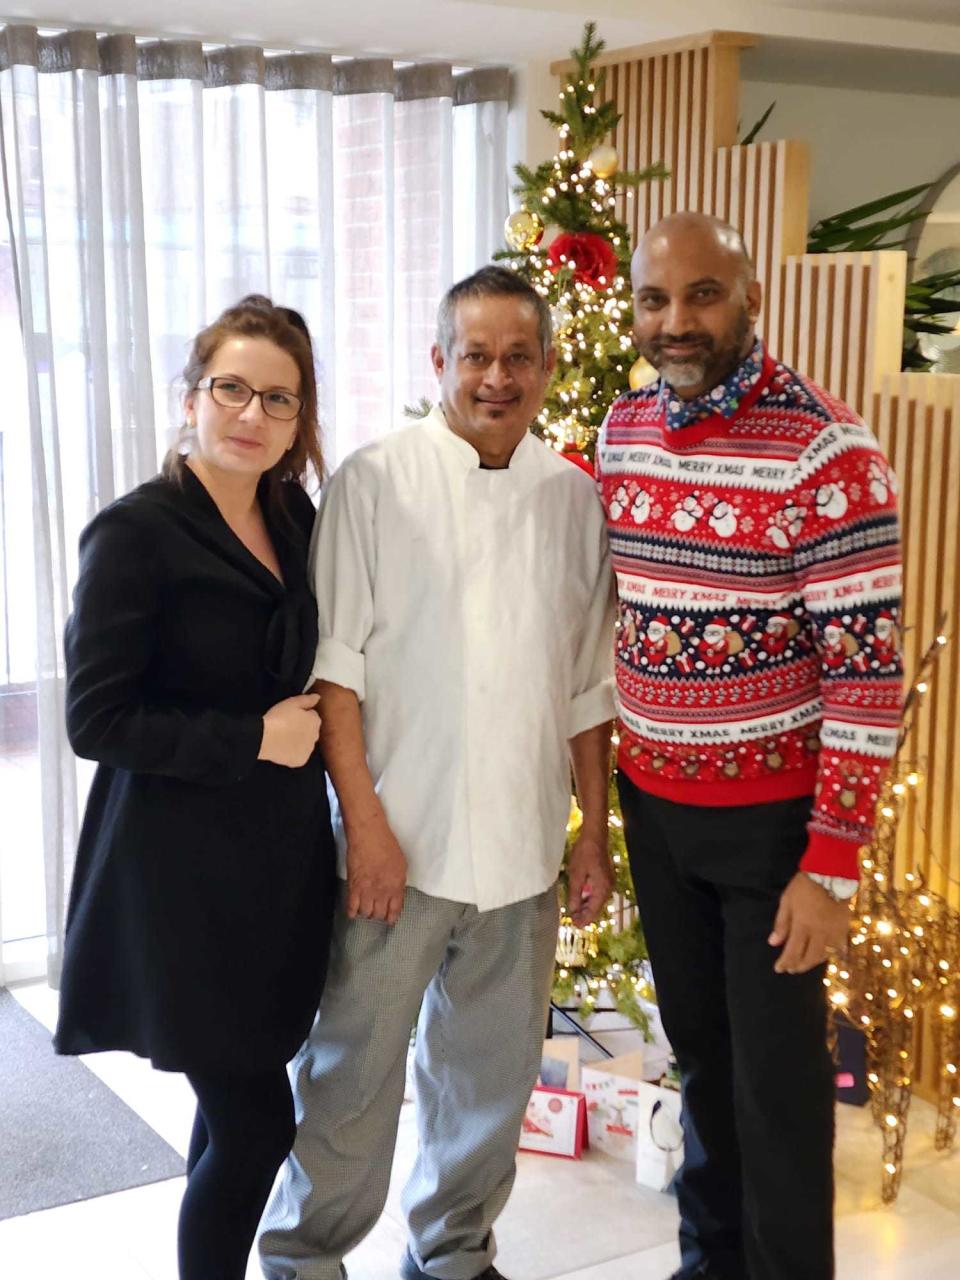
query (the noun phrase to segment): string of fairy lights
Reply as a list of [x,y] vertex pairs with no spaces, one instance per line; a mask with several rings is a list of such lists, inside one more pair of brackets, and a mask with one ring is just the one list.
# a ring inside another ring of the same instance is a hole
[[917,1060],[917,1021],[923,1014],[931,1028],[938,1087],[935,1147],[944,1151],[954,1144],[960,1105],[960,913],[940,894],[933,892],[916,865],[897,884],[896,861],[898,835],[904,811],[924,782],[919,764],[901,758],[934,665],[948,640],[942,629],[922,658],[906,700],[897,753],[879,799],[874,839],[862,858],[862,881],[852,916],[847,948],[830,963],[824,980],[830,1005],[867,1036],[868,1076],[873,1116],[883,1138],[881,1198],[889,1204],[897,1197],[902,1176],[905,1138]]

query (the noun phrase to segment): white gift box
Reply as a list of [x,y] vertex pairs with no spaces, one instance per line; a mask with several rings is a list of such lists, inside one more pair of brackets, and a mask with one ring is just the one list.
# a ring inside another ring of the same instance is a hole
[[584,1095],[567,1090],[546,1088],[538,1086],[533,1091],[524,1116],[519,1146],[519,1150],[579,1159],[584,1148],[589,1146]]
[[637,1094],[644,1076],[644,1050],[639,1050],[607,1060],[581,1065],[581,1087],[586,1098],[590,1145],[624,1161],[634,1161],[637,1130]]

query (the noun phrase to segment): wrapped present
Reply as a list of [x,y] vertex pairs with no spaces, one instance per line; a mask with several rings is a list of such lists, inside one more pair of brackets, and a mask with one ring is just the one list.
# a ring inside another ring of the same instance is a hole
[[693,657],[687,652],[681,652],[675,659],[675,664],[679,670],[685,674],[689,674],[692,672],[694,665]]
[[683,618],[676,628],[683,637],[687,637],[695,631],[695,621],[688,615]]
[[533,1089],[523,1120],[519,1145],[519,1150],[573,1159],[581,1158],[583,1150],[590,1145],[584,1094],[566,1090],[538,1086]]
[[859,673],[864,673],[868,671],[870,667],[870,660],[865,651],[861,650],[852,656],[851,663],[852,667]]
[[756,616],[748,613],[740,620],[740,628],[747,636],[756,631],[758,626],[758,620]]
[[756,666],[757,660],[755,652],[749,649],[744,649],[738,656],[738,660],[741,666],[746,670],[750,670]]

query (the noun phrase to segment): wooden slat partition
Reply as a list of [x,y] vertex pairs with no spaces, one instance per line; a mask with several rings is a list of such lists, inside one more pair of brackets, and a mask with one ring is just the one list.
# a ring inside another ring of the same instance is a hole
[[784,321],[785,261],[791,256],[802,255],[806,241],[806,219],[810,153],[806,144],[793,139],[774,142],[721,148],[715,153],[710,197],[698,205],[687,206],[712,213],[740,230],[764,288],[764,300],[760,331],[773,352],[781,352]]
[[866,416],[871,412],[874,396],[886,374],[899,368],[903,326],[903,302],[906,274],[906,255],[901,251],[876,251],[872,252],[789,256],[784,269],[779,322],[768,304],[762,327],[771,347],[785,363],[800,370]]
[[883,377],[880,392],[873,397],[873,419],[880,441],[899,479],[904,550],[905,590],[905,662],[908,672],[915,671],[921,654],[937,634],[938,617],[946,611],[949,642],[939,661],[909,744],[909,753],[922,762],[923,785],[912,795],[902,827],[898,859],[899,874],[919,865],[932,888],[960,908],[960,789],[957,785],[960,754],[960,569],[958,562],[960,539],[956,495],[960,492],[960,378],[953,375],[896,374]]

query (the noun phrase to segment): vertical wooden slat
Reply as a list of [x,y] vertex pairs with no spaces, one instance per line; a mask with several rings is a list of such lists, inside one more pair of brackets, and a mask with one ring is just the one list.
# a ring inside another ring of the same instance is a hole
[[720,149],[715,154],[713,200],[708,210],[725,221],[729,221],[730,193],[730,180],[732,159],[730,149]]
[[729,45],[717,45],[712,51],[715,58],[715,78],[714,82],[715,104],[710,143],[713,147],[734,146],[737,140],[740,99],[740,54],[738,49]]
[[[633,115],[638,147],[636,166],[641,170],[650,166],[653,162],[652,138],[653,134],[653,114],[651,108],[653,85],[653,70],[648,59],[637,63],[636,98]],[[632,232],[634,244],[652,223],[651,190],[656,184],[647,183],[638,188],[638,197],[634,202],[634,217],[632,225],[628,223]]]
[[830,364],[833,374],[833,384],[838,387],[841,398],[846,399],[849,392],[848,379],[850,363],[847,357],[848,350],[846,336],[849,330],[849,293],[848,289],[850,270],[850,264],[841,258],[836,264],[833,286],[833,305],[832,318],[828,334]]
[[859,410],[867,397],[865,386],[866,373],[862,347],[862,337],[864,329],[864,310],[868,304],[869,288],[869,278],[856,254],[844,255],[845,264],[850,274],[850,322],[845,338],[851,375],[847,382],[848,403]]
[[682,174],[678,173],[678,162],[679,140],[678,135],[679,95],[678,56],[674,53],[665,56],[664,119],[664,128],[663,153],[671,170],[671,175],[663,184],[664,204],[663,213],[668,214],[676,211],[677,186],[682,184]]
[[750,255],[759,266],[757,239],[757,169],[758,149],[754,147],[740,147],[738,149],[742,166],[742,198],[739,222]]
[[692,123],[691,84],[692,52],[684,52],[676,55],[678,84],[675,167],[674,208],[678,210],[687,210],[694,207],[690,201],[690,162]]
[[[651,161],[666,161],[665,150],[666,126],[665,116],[666,108],[666,56],[653,58],[653,75],[652,92],[649,105],[652,131],[651,146]],[[649,221],[646,227],[639,228],[642,233],[663,216],[666,211],[664,204],[668,182],[653,183],[650,189],[650,198]]]
[[701,48],[691,52],[690,114],[691,118],[689,168],[688,208],[701,210],[705,185],[704,163],[705,137],[706,52]]
[[[623,116],[620,128],[620,145],[618,149],[624,166],[629,171],[635,171],[639,166],[639,134],[632,126],[637,110],[639,63],[629,63],[625,69]],[[633,211],[625,190],[621,193],[618,205],[618,216],[623,223],[629,227]]]
[[775,148],[770,144],[763,144],[758,154],[758,170],[755,197],[757,212],[755,223],[755,262],[759,277],[767,286],[768,297],[770,292],[769,284],[774,274],[774,255],[773,224],[772,211],[776,202],[774,197],[776,177],[775,170]]

